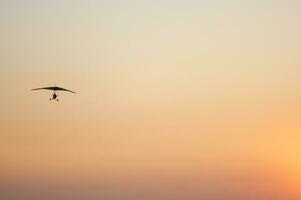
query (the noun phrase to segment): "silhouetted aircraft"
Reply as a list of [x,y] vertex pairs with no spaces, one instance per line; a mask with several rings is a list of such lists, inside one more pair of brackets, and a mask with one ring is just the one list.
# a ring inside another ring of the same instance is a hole
[[48,99],[51,101],[52,100],[56,100],[58,102],[59,100],[57,99],[58,95],[57,95],[56,91],[65,91],[73,93],[77,93],[75,92],[64,88],[58,87],[54,86],[56,87],[50,87],[36,88],[31,90],[52,90],[53,92],[52,98]]

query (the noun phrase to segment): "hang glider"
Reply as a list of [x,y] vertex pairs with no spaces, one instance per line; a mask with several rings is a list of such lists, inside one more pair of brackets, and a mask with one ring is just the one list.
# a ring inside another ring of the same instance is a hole
[[58,87],[54,86],[56,87],[45,87],[32,89],[33,91],[36,90],[49,90],[53,91],[53,93],[52,98],[48,99],[51,101],[52,100],[60,101],[57,99],[58,95],[57,96],[56,91],[64,91],[73,93],[77,93],[75,92],[64,88]]

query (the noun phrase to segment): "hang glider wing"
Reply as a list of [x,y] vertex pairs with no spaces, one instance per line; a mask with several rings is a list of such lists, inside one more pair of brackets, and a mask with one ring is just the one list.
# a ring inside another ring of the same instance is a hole
[[67,91],[73,93],[77,93],[75,92],[64,88],[58,87],[44,87],[40,88],[36,88],[31,90],[46,90],[61,91]]

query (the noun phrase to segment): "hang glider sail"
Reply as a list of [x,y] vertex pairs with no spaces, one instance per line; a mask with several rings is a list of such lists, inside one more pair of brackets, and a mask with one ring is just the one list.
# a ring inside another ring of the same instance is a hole
[[52,98],[48,99],[51,101],[52,100],[60,101],[57,99],[58,95],[57,96],[56,91],[64,91],[73,93],[77,93],[75,92],[64,88],[58,87],[54,86],[56,87],[45,87],[32,89],[33,91],[36,90],[49,90],[53,91],[53,93]]
[[36,88],[31,90],[45,90],[60,91],[67,91],[73,93],[77,93],[75,92],[64,88],[58,87],[45,87],[41,88]]

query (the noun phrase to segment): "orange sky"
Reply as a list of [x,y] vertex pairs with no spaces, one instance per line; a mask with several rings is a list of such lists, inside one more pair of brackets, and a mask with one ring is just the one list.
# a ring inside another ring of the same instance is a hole
[[[296,200],[301,198],[300,121],[301,114],[300,49],[300,2],[291,0],[285,2],[271,1],[214,1],[210,2],[196,1],[118,1],[34,1],[2,0],[0,4],[1,45],[0,74],[1,97],[0,102],[0,199],[76,199],[100,199],[159,200],[163,199],[258,200]],[[30,91],[30,89],[55,84],[78,92],[76,94],[60,93],[60,103],[49,102],[50,91]]]

